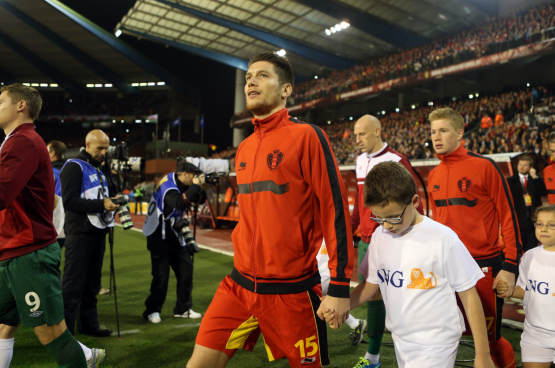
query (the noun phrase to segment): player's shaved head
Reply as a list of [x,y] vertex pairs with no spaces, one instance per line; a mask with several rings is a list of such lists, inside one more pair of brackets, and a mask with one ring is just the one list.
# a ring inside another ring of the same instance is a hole
[[357,126],[361,129],[370,131],[369,130],[377,128],[381,130],[382,129],[380,121],[374,116],[370,115],[365,115],[360,118],[359,118],[355,124],[355,128],[356,130]]
[[374,153],[382,149],[384,144],[381,139],[381,131],[382,129],[380,121],[375,117],[371,115],[364,115],[355,122],[354,129],[354,133],[356,138],[356,142],[362,152],[369,153]]
[[110,142],[109,137],[101,130],[96,129],[89,132],[86,137],[86,151],[96,160],[101,161],[105,158],[106,151],[109,146]]

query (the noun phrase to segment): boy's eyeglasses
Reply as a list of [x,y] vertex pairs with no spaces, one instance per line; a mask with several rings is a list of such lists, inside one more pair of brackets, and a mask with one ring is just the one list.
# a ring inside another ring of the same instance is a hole
[[555,224],[551,223],[552,224],[546,224],[534,223],[534,226],[538,228],[543,228],[544,226],[548,228],[547,229],[551,230],[555,230]]
[[396,218],[385,218],[385,219],[370,217],[371,220],[381,225],[386,222],[390,224],[398,224],[402,222],[402,219],[405,212],[408,206],[412,201],[412,198],[411,201],[408,202],[400,216]]

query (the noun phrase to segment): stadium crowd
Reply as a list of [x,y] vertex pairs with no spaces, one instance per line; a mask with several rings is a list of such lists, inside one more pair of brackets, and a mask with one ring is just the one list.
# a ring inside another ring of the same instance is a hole
[[[553,127],[554,101],[553,90],[543,87],[509,92],[489,96],[478,96],[471,99],[451,101],[431,105],[377,116],[382,125],[382,138],[394,149],[412,160],[433,158],[434,155],[430,139],[430,126],[427,119],[431,111],[440,107],[452,107],[464,117],[467,131],[471,131],[465,140],[466,148],[477,153],[486,154],[514,152],[535,152],[547,157],[547,138]],[[329,137],[335,154],[340,165],[353,165],[358,154],[353,132],[354,121],[334,121],[322,127]],[[530,109],[531,100],[538,107],[544,106],[537,130],[530,130],[523,117]],[[496,125],[489,127],[487,118],[499,116]]]
[[[460,113],[465,119],[466,131],[470,133],[465,137],[465,148],[476,153],[487,154],[514,152],[534,152],[548,159],[547,137],[551,131],[555,131],[555,106],[554,88],[542,86],[536,88],[530,88],[491,95],[474,95],[470,98],[462,99],[451,99],[441,102],[434,102],[432,105],[412,108],[408,107],[399,113],[376,114],[382,125],[382,137],[391,147],[411,160],[427,159],[435,157],[430,139],[430,126],[427,120],[431,111],[441,107],[451,107]],[[328,136],[330,140],[339,165],[353,165],[359,153],[353,134],[355,120],[335,120],[321,126]],[[532,105],[539,116],[538,129],[530,130],[523,117],[530,112]],[[213,154],[212,158],[234,159],[236,148],[228,147],[227,149]]]
[[335,94],[360,88],[393,79],[454,64],[504,50],[553,37],[553,30],[549,28],[555,26],[555,8],[549,4],[529,8],[519,13],[503,18],[492,19],[491,21],[433,41],[425,45],[370,60],[365,63],[345,70],[335,71],[328,75],[296,85],[290,100],[291,105]]

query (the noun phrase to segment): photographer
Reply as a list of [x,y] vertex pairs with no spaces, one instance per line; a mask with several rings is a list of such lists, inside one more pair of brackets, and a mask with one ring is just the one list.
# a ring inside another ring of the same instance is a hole
[[69,329],[73,334],[78,310],[81,318],[78,322],[78,332],[99,337],[110,336],[111,330],[99,325],[98,319],[96,295],[101,286],[101,273],[108,227],[114,227],[114,212],[118,207],[109,197],[109,193],[115,193],[115,188],[109,188],[108,171],[103,165],[101,172],[101,163],[104,159],[110,142],[108,136],[100,130],[93,130],[86,136],[86,149],[79,153],[78,159],[72,159],[67,161],[61,172],[60,178],[62,190],[62,198],[66,216],[65,226],[66,242],[65,262],[62,285],[66,322]]
[[172,268],[177,278],[177,300],[174,310],[174,316],[184,318],[200,318],[201,314],[191,310],[192,300],[193,262],[192,258],[196,245],[187,227],[188,223],[184,216],[188,208],[193,204],[200,204],[206,200],[204,176],[196,166],[183,160],[178,162],[176,172],[169,174],[162,178],[156,187],[152,197],[143,229],[143,233],[147,236],[147,248],[151,253],[152,271],[153,279],[151,285],[149,297],[145,301],[146,309],[142,316],[153,323],[161,322],[160,313],[166,298],[169,278],[169,269]]

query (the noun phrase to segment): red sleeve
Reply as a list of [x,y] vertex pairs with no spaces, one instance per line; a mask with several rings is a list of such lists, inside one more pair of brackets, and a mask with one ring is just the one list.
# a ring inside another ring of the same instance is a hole
[[39,161],[38,160],[39,155],[35,153],[36,148],[34,142],[21,134],[16,135],[6,140],[2,148],[0,158],[0,210],[6,209],[23,190],[37,169]]
[[319,210],[322,229],[329,257],[328,265],[331,277],[328,295],[335,297],[348,298],[350,293],[350,279],[352,274],[354,251],[347,196],[342,178],[328,138],[324,132],[317,126],[309,125],[313,131],[308,134],[301,161],[302,170],[306,181],[311,186],[319,200]]
[[521,253],[522,247],[519,228],[511,193],[505,178],[501,170],[493,160],[488,160],[492,164],[488,166],[486,174],[488,183],[487,187],[489,191],[489,195],[494,203],[501,227],[501,232],[505,246],[504,251],[505,255],[504,270],[517,274]]
[[352,234],[356,234],[355,233],[358,228],[360,224],[359,202],[359,186],[357,182],[355,196],[354,208],[353,212],[351,216],[352,228]]

